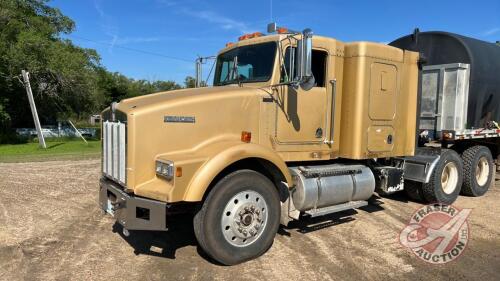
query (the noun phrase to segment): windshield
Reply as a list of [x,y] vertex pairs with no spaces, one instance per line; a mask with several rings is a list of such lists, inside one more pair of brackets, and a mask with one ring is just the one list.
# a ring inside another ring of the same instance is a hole
[[221,54],[217,57],[216,70],[214,80],[214,86],[219,86],[234,83],[257,82],[262,82],[267,81],[271,78],[276,50],[276,42],[269,42],[260,44],[244,46],[236,48]]

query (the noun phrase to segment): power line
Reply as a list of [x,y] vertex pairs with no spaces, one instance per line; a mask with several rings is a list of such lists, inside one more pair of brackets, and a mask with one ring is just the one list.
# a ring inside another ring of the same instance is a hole
[[118,48],[130,51],[156,56],[166,58],[168,59],[180,61],[192,63],[194,61],[182,58],[170,56],[162,54],[149,51],[132,48],[121,46],[114,45],[114,44],[90,39],[78,36],[72,35],[70,36],[81,40],[92,42],[98,44],[110,46],[113,46],[114,48]]

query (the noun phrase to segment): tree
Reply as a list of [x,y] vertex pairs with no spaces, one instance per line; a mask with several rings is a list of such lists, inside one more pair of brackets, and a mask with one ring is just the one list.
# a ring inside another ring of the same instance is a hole
[[16,125],[32,124],[26,97],[23,86],[18,80],[18,76],[23,68],[31,73],[31,82],[37,104],[41,116],[42,122],[56,119],[58,114],[65,111],[79,115],[88,110],[94,105],[91,98],[94,87],[94,69],[99,65],[99,57],[94,50],[84,49],[74,45],[68,40],[60,39],[60,34],[69,33],[75,28],[74,21],[63,15],[58,9],[47,6],[45,0],[2,0],[0,4],[0,35],[0,98],[5,113],[2,119],[9,118]]
[[60,35],[72,33],[76,24],[56,8],[50,7],[47,0],[0,0],[0,135],[11,127],[32,127],[33,123],[24,87],[19,78],[22,69],[31,73],[31,83],[42,124],[54,124],[57,119],[72,117],[85,120],[89,113],[97,113],[114,101],[160,91],[165,91],[182,87],[173,81],[151,81],[131,79],[117,72],[111,73],[100,64],[100,58],[95,50],[82,48],[73,44],[70,40],[64,39]]
[[187,76],[185,79],[184,83],[186,88],[195,88],[196,86],[196,82],[195,78],[191,76]]

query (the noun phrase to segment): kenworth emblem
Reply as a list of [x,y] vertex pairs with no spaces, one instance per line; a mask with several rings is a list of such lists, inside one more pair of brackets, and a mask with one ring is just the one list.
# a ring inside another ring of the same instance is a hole
[[164,116],[164,122],[169,123],[195,123],[195,117],[193,116]]

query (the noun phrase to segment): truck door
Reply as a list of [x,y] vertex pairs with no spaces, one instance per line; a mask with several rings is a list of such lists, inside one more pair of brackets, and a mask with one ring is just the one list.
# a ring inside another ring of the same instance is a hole
[[[329,98],[327,94],[327,88],[331,85],[326,81],[327,73],[327,66],[328,52],[321,50],[312,50],[312,71],[316,81],[315,87],[308,91],[304,91],[300,87],[296,88],[289,86],[282,86],[278,87],[278,95],[275,140],[278,144],[290,147],[290,145],[300,145],[301,149],[305,146],[321,147],[329,131],[327,128]],[[285,63],[289,62],[290,47],[286,49],[285,56]],[[282,82],[285,74],[283,69],[282,74]]]

